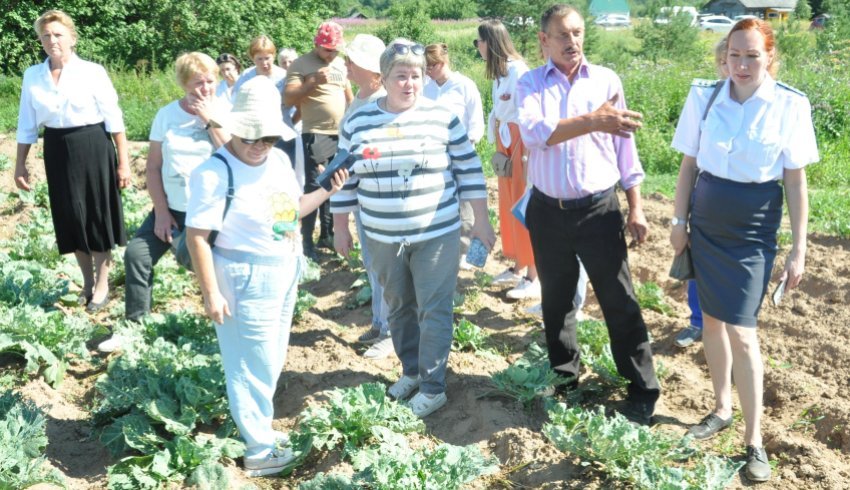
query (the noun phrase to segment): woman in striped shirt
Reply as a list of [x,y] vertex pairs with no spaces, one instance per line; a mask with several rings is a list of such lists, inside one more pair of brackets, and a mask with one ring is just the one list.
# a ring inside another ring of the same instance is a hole
[[389,322],[395,351],[403,365],[403,377],[388,389],[388,394],[397,399],[406,399],[419,387],[419,393],[410,400],[410,408],[422,418],[446,404],[445,374],[452,337],[452,302],[457,280],[460,230],[459,200],[470,200],[476,220],[470,235],[480,239],[488,249],[495,243],[495,235],[488,219],[485,184],[480,161],[459,119],[447,109],[421,97],[425,62],[423,46],[401,38],[390,44],[381,57],[380,69],[387,96],[360,108],[347,119],[340,132],[339,148],[349,152],[354,160],[351,178],[330,203],[335,217],[335,232],[344,234],[343,244],[352,245],[346,214],[360,209],[365,240],[373,255],[373,266],[384,288],[384,297],[389,307]]

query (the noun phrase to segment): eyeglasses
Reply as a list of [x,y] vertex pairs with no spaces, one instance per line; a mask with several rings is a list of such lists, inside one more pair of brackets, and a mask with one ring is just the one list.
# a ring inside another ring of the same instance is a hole
[[281,138],[277,136],[266,136],[268,137],[263,137],[259,139],[253,139],[239,138],[242,143],[246,145],[253,145],[258,142],[262,142],[266,146],[272,146],[277,143]]
[[394,51],[397,55],[405,55],[409,53],[419,56],[423,55],[425,51],[425,47],[420,44],[408,44],[396,43],[391,46]]

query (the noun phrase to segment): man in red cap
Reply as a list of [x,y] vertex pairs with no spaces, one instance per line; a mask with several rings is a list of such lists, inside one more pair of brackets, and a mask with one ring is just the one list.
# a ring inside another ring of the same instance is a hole
[[[311,192],[319,188],[316,179],[320,172],[319,167],[328,163],[335,155],[337,147],[339,124],[347,106],[354,98],[347,77],[347,71],[343,60],[337,56],[344,43],[342,26],[334,22],[324,22],[319,27],[314,40],[314,49],[295,60],[288,70],[284,91],[284,104],[289,107],[299,106],[302,120],[302,133],[305,161],[305,192]],[[317,211],[302,218],[302,228],[304,255],[316,260],[313,237]],[[326,203],[320,207],[321,229],[319,244],[333,249],[332,216]]]

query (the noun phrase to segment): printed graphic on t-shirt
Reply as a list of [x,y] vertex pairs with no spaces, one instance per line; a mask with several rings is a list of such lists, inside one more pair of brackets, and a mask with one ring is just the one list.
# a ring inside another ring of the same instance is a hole
[[287,193],[283,192],[278,192],[271,195],[270,201],[272,221],[272,227],[273,235],[275,240],[282,240],[289,234],[294,233],[297,229],[299,214],[297,205]]

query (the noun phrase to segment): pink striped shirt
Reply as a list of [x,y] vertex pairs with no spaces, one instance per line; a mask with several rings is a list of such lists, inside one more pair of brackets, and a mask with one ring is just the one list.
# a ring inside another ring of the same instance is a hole
[[621,81],[612,70],[583,60],[573,84],[549,60],[546,64],[528,72],[518,81],[519,126],[523,141],[530,152],[529,157],[528,180],[547,196],[563,199],[575,199],[608,189],[619,181],[625,190],[642,183],[644,175],[633,138],[623,138],[600,132],[594,132],[551,146],[546,143],[561,119],[576,117],[596,110],[616,93],[620,94],[616,107],[624,110],[625,103]]

